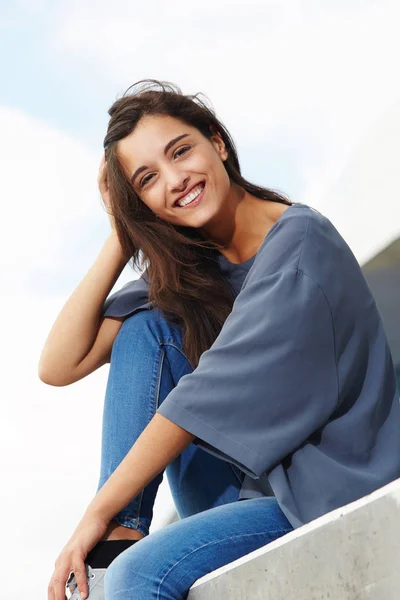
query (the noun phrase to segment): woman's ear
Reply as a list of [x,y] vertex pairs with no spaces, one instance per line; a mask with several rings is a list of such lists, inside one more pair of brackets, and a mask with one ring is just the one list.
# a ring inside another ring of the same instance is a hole
[[228,156],[228,152],[225,146],[225,144],[220,134],[215,125],[211,124],[213,125],[210,125],[210,130],[212,133],[211,141],[219,154],[221,158],[221,160],[225,161],[226,160]]

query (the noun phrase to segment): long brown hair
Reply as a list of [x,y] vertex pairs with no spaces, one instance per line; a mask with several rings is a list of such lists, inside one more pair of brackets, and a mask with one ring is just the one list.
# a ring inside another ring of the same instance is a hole
[[221,272],[218,261],[218,245],[201,237],[197,229],[183,226],[177,226],[158,218],[141,200],[128,180],[118,159],[117,143],[132,132],[142,117],[150,115],[167,115],[176,118],[198,129],[208,139],[218,130],[228,152],[224,165],[230,179],[256,197],[290,205],[292,201],[275,191],[255,185],[242,178],[235,144],[228,131],[209,106],[196,95],[184,95],[177,85],[150,79],[139,81],[129,88],[122,97],[116,100],[108,111],[110,118],[104,143],[111,208],[119,240],[127,260],[132,259],[132,265],[140,270],[145,269],[149,280],[149,299],[155,307],[161,309],[168,320],[183,327],[183,350],[194,369],[197,365],[201,354],[213,344],[232,308],[234,297],[233,291]]

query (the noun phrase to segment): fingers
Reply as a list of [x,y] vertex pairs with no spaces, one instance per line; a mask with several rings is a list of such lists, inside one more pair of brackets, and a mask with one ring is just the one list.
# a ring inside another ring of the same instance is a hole
[[[82,600],[85,600],[88,596],[88,585],[84,560],[78,556],[74,556],[73,560],[71,561],[64,560],[56,565],[56,567],[48,587],[48,600],[65,600],[66,583],[71,571],[73,571]],[[70,568],[70,564],[73,566]]]
[[65,600],[65,584],[67,579],[67,575],[64,575],[62,570],[59,569],[59,567],[56,567],[48,587],[48,600]]
[[86,599],[88,595],[88,586],[86,572],[85,565],[83,560],[79,559],[80,560],[76,560],[72,570],[73,570],[76,580],[81,596],[82,600]]

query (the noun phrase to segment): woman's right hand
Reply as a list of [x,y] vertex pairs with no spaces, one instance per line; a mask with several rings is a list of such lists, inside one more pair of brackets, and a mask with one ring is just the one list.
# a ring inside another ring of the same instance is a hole
[[98,178],[98,184],[99,190],[106,208],[109,219],[111,225],[112,233],[116,233],[115,222],[111,210],[110,194],[107,179],[107,164],[105,160],[105,155],[103,153],[99,167]]
[[81,598],[88,598],[89,593],[85,564],[85,559],[88,553],[103,537],[107,529],[109,521],[105,521],[98,517],[89,513],[85,513],[72,536],[60,554],[55,563],[55,568],[51,579],[48,586],[48,600],[65,600],[66,597],[65,592],[66,583],[72,570],[75,577]]

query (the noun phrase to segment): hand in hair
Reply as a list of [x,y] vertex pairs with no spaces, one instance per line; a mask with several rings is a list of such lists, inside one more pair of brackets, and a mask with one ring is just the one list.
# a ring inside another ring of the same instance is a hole
[[112,232],[116,231],[114,218],[112,214],[111,207],[110,195],[109,190],[107,179],[107,164],[105,160],[105,156],[103,153],[100,163],[99,167],[98,180],[98,184],[99,190],[106,208],[110,223],[111,224]]

